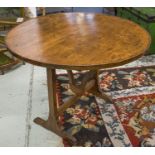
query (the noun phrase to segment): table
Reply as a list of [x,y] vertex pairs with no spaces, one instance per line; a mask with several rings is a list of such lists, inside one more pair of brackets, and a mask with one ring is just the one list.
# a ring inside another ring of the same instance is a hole
[[[122,65],[137,59],[143,55],[149,47],[151,38],[148,33],[138,25],[130,21],[117,17],[100,14],[86,13],[60,13],[31,19],[19,25],[9,32],[6,39],[7,48],[17,57],[25,61],[38,66],[46,67],[47,71],[48,96],[49,102],[49,115],[47,120],[37,117],[34,122],[53,132],[62,137],[68,138],[74,142],[76,142],[75,138],[61,130],[60,124],[58,122],[59,117],[67,108],[73,104],[85,93],[91,93],[106,100],[111,103],[113,103],[112,98],[102,93],[101,94],[98,84],[98,70],[104,68]],[[57,108],[56,89],[56,69],[64,69],[68,71],[70,87],[76,95],[74,96],[61,106]],[[80,85],[77,85],[71,70],[88,70],[83,79]]]

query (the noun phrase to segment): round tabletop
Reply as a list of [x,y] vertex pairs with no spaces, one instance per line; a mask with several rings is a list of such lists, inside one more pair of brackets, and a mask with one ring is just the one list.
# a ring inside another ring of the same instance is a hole
[[6,42],[7,46],[11,51],[14,55],[32,64],[47,67],[62,69],[75,69],[79,70],[92,69],[98,69],[107,67],[111,67],[124,64],[131,61],[136,59],[143,55],[149,47],[150,43],[150,37],[148,33],[142,28],[138,25],[128,20],[123,19],[118,17],[105,15],[101,14],[85,13],[60,13],[31,19],[17,26],[9,32],[6,38]]

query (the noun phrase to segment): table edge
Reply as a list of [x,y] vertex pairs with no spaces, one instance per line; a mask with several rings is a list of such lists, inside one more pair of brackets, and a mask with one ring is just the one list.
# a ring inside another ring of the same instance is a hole
[[[23,57],[19,55],[10,48],[7,42],[7,38],[10,32],[17,28],[19,26],[28,21],[33,20],[37,18],[42,18],[45,16],[40,16],[38,17],[32,18],[16,26],[12,29],[8,33],[5,39],[5,44],[6,42],[7,47],[12,54],[16,57],[29,63],[33,65],[49,68],[61,69],[72,70],[94,70],[108,68],[120,66],[131,62],[138,59],[139,58],[145,55],[145,54],[149,48],[151,43],[151,37],[149,33],[142,27],[138,24],[132,21],[116,16],[113,17],[118,18],[122,19],[120,20],[125,20],[129,22],[133,23],[137,25],[142,29],[144,30],[147,35],[148,33],[148,43],[144,51],[137,55],[126,60],[124,60],[120,62],[113,63],[107,64],[99,64],[83,65],[78,65],[74,66],[64,65],[52,64],[40,62],[36,61]],[[106,16],[110,16],[108,15],[100,13],[94,13],[88,12],[83,14],[98,14]],[[65,13],[56,13],[54,14],[51,15],[59,14],[63,14]],[[82,12],[77,12],[74,14],[79,13],[84,13]],[[65,14],[67,14],[72,13],[70,12],[66,13]],[[50,15],[46,15],[46,16],[50,16],[51,14]],[[113,15],[109,15],[111,16]]]

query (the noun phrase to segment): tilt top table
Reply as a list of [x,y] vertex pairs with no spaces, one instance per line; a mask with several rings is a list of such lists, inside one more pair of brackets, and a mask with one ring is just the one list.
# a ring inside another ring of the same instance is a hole
[[[48,96],[49,100],[49,115],[47,121],[37,117],[34,122],[53,132],[62,137],[68,138],[74,142],[76,142],[75,138],[61,130],[61,126],[58,122],[59,117],[66,109],[77,101],[84,93],[90,93],[112,103],[112,99],[101,92],[98,83],[98,70],[104,68],[122,65],[131,61],[135,60],[143,55],[149,47],[150,43],[150,36],[145,30],[138,25],[130,21],[117,17],[100,14],[86,13],[60,13],[31,19],[19,25],[9,32],[6,39],[7,46],[15,56],[25,61],[35,65],[46,67],[47,71]],[[72,97],[65,103],[59,107],[57,107],[56,91],[56,74],[55,69],[66,69],[68,72],[69,81],[71,89],[76,95]],[[75,82],[72,70],[88,70],[81,82],[80,85]]]

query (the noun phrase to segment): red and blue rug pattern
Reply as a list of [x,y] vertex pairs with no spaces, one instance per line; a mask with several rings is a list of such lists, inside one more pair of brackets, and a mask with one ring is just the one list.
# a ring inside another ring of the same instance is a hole
[[[90,95],[86,96],[82,96],[74,105],[68,108],[60,118],[60,121],[62,125],[64,130],[75,137],[78,142],[78,146],[108,147],[113,146],[117,147],[122,146],[155,146],[155,90],[154,93],[150,94],[131,95],[126,97],[115,98],[114,101],[115,104],[105,103],[105,101]],[[135,88],[141,88],[145,87],[154,86],[155,82],[155,66],[148,67],[143,67],[123,69],[113,69],[109,70],[101,71],[99,77],[100,88],[105,92],[117,91]],[[68,78],[66,74],[58,75],[57,80],[57,90],[59,105],[63,104],[70,96],[74,95],[72,91],[70,90],[68,82]],[[78,83],[84,74],[78,73],[74,75]],[[70,146],[67,140],[63,139],[64,146]]]

